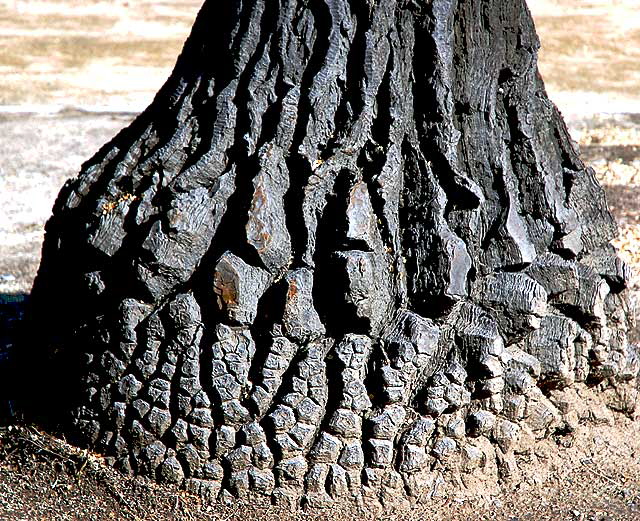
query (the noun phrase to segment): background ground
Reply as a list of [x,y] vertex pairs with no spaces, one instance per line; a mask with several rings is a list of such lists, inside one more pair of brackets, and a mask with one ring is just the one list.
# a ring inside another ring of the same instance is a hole
[[[143,109],[168,75],[200,5],[200,0],[0,0],[0,321],[0,365],[10,343],[38,265],[44,225],[63,180],[75,175],[84,161]],[[540,67],[551,97],[562,110],[585,159],[595,166],[621,230],[616,245],[635,270],[635,297],[640,289],[640,72],[640,11],[636,0],[528,0],[543,44]],[[228,508],[206,505],[182,492],[158,487],[141,479],[124,478],[103,465],[99,457],[79,451],[30,427],[0,427],[0,519],[247,519],[281,519],[290,514],[259,503]],[[544,469],[532,470],[522,481],[506,485],[503,490],[488,489],[470,499],[457,494],[437,494],[425,509],[385,515],[389,519],[640,519],[640,425],[608,415],[599,426],[585,425],[572,436],[550,441],[539,449],[554,454]],[[357,512],[342,512],[350,518]]]

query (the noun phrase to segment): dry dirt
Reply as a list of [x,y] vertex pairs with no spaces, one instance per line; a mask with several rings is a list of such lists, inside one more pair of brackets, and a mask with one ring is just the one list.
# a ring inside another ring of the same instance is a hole
[[527,0],[533,14],[541,41],[540,68],[553,99],[566,115],[589,114],[599,112],[640,113],[640,13],[637,0]]
[[[43,227],[61,183],[78,172],[81,164],[147,105],[169,72],[200,6],[199,0],[0,0],[0,189],[0,369],[3,355],[2,337],[18,324],[23,301],[28,293],[38,264]],[[636,0],[529,0],[542,41],[541,70],[551,96],[562,109],[585,159],[595,167],[620,226],[620,234],[615,242],[623,257],[635,268],[634,295],[640,295],[640,11]],[[523,459],[524,476],[500,489],[438,490],[424,507],[376,516],[380,519],[430,519],[581,520],[640,519],[640,422],[608,415],[599,425],[585,424],[572,436],[555,437],[536,447],[536,460],[545,464],[534,468]],[[300,515],[259,502],[237,504],[232,507],[208,505],[182,491],[157,486],[145,480],[121,476],[102,464],[100,457],[80,451],[29,426],[0,427],[0,519],[303,519],[346,519],[372,516],[348,509]],[[0,401],[0,419],[7,404]]]
[[104,106],[119,110],[139,110],[148,104],[172,67],[202,2],[198,0],[33,0],[0,0],[0,73],[2,77],[0,105],[15,105],[36,107],[56,105],[77,107]]
[[571,436],[562,436],[539,443],[531,452],[517,457],[523,476],[498,488],[471,483],[470,488],[436,487],[427,491],[427,502],[409,508],[374,511],[345,506],[336,506],[328,510],[297,512],[271,505],[259,498],[248,501],[236,501],[232,505],[210,504],[186,492],[170,487],[157,485],[146,479],[123,476],[104,464],[99,456],[75,448],[32,427],[16,427],[0,429],[0,518],[10,520],[88,519],[191,520],[202,519],[239,521],[254,520],[309,520],[376,519],[393,521],[478,520],[492,519],[510,521],[538,520],[597,521],[640,519],[640,487],[637,479],[640,474],[640,424],[618,416],[614,425],[583,425]]

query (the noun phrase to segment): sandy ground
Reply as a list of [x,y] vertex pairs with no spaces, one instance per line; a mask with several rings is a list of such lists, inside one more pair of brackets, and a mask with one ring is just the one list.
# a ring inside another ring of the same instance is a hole
[[55,105],[65,107],[108,107],[112,110],[140,110],[147,105],[172,68],[202,2],[198,0],[47,0],[0,0],[0,71],[2,86],[0,93],[0,105],[16,105],[38,109]]
[[605,112],[610,113],[640,113],[640,10],[637,0],[528,0],[541,41],[540,68],[552,98],[565,114],[571,116]]
[[236,501],[232,505],[210,504],[186,492],[165,486],[159,486],[143,478],[124,477],[105,465],[98,456],[75,448],[30,427],[0,428],[0,518],[4,520],[128,519],[139,520],[180,520],[245,521],[249,520],[284,521],[371,519],[391,521],[547,520],[552,521],[604,521],[640,519],[640,487],[637,479],[640,474],[640,423],[618,417],[613,424],[585,425],[572,435],[553,438],[537,445],[534,451],[517,457],[524,474],[519,479],[504,483],[501,488],[467,489],[461,484],[453,491],[444,487],[427,491],[427,502],[407,508],[373,512],[343,505],[320,511],[296,512],[269,504],[259,498],[249,501]]
[[25,293],[29,292],[37,267],[43,235],[43,226],[49,216],[57,193],[66,180],[77,172],[81,164],[131,119],[132,115],[90,115],[69,111],[62,114],[46,115],[0,114],[0,181],[2,188],[0,192],[0,293]]
[[[81,164],[147,105],[170,71],[201,3],[197,0],[0,0],[0,275],[0,309],[8,300],[19,304],[30,289],[38,265],[44,225],[61,184],[78,172]],[[640,291],[640,10],[636,0],[529,0],[542,41],[541,70],[551,96],[564,113],[586,159],[596,168],[621,229],[616,243],[622,255],[635,269],[634,288]],[[263,504],[239,504],[232,508],[207,505],[185,493],[154,485],[142,479],[124,478],[102,464],[100,458],[79,451],[31,428],[0,428],[0,519],[336,519],[353,517],[358,513],[351,510],[300,516]],[[621,417],[609,417],[600,425],[584,425],[572,436],[549,440],[540,450],[549,454],[547,465],[536,474],[535,468],[524,481],[505,484],[502,490],[489,490],[470,499],[456,494],[436,495],[425,507],[409,512],[389,512],[380,519],[546,519],[579,520],[640,519],[640,424]],[[14,327],[20,313],[0,319],[0,328]]]

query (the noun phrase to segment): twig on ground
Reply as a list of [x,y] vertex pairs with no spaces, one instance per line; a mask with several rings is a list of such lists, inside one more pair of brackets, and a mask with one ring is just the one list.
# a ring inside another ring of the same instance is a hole
[[136,510],[128,500],[106,479],[104,475],[95,476],[100,479],[104,484],[106,489],[117,501],[121,505],[131,514],[133,518],[137,521],[141,519],[138,515]]
[[581,461],[581,465],[590,472],[595,475],[609,482],[617,487],[621,490],[625,490],[624,485],[610,477],[590,467],[588,463]]
[[56,451],[46,447],[40,443],[34,440],[22,435],[18,436],[19,440],[27,442],[35,447],[41,451],[47,453],[52,456],[56,457],[69,462],[75,462],[72,458],[64,454],[62,454]]

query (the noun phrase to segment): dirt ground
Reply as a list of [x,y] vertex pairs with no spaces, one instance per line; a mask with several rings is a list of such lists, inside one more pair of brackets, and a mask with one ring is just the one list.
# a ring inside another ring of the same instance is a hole
[[39,109],[56,105],[64,107],[108,107],[112,110],[139,110],[148,104],[172,67],[202,2],[198,0],[0,0],[0,70],[2,85],[0,93],[0,105],[11,105]]
[[534,17],[542,45],[540,57],[540,69],[554,101],[566,115],[582,115],[600,112],[617,113],[640,112],[640,13],[637,0],[527,0]]
[[[170,71],[201,3],[195,0],[0,0],[0,297],[0,367],[3,359],[2,337],[19,325],[21,306],[29,292],[38,265],[44,225],[61,184],[78,172],[81,164],[147,105]],[[560,106],[585,159],[596,168],[621,231],[615,243],[624,259],[634,268],[634,302],[640,294],[640,13],[636,0],[529,0],[542,42],[540,67],[552,99]],[[377,513],[377,519],[429,519],[581,520],[640,519],[640,422],[605,414],[596,423],[581,425],[575,434],[551,439],[535,448],[540,467],[528,466],[523,455],[523,478],[498,488],[433,491],[431,501],[410,511]],[[157,486],[143,479],[124,477],[104,465],[98,456],[80,451],[30,426],[0,427],[0,520],[65,519],[335,519],[374,516],[352,510],[297,514],[259,502],[235,504],[231,507],[208,505],[182,491]]]
[[571,436],[562,436],[539,443],[531,453],[519,456],[518,462],[522,470],[522,477],[499,487],[475,485],[437,488],[427,491],[426,502],[409,508],[374,511],[341,505],[325,510],[293,512],[287,508],[272,505],[258,498],[250,501],[237,501],[230,505],[207,503],[187,492],[153,483],[146,479],[123,476],[104,464],[98,456],[75,448],[32,427],[0,428],[0,520],[74,520],[78,519],[187,520],[207,519],[215,521],[280,520],[330,521],[356,519],[373,519],[393,521],[480,520],[524,521],[529,520],[603,521],[640,519],[640,422],[612,416],[608,425],[603,417],[600,425],[583,425]]

